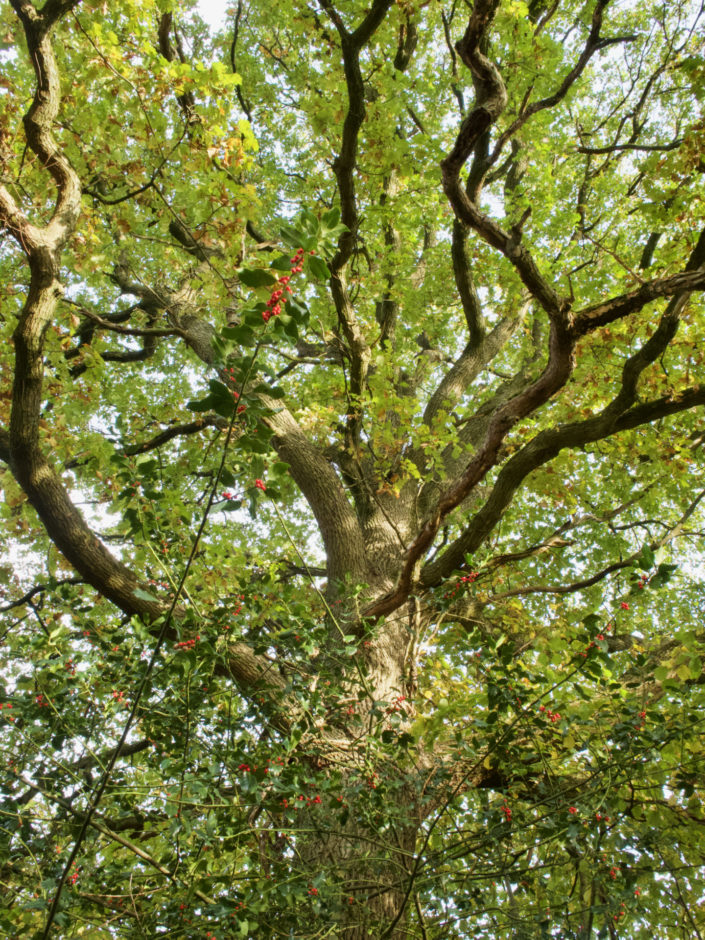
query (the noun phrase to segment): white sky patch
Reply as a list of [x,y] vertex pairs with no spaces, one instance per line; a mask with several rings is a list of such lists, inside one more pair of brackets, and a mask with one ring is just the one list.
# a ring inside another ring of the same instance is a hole
[[228,0],[199,0],[198,7],[198,11],[202,18],[213,28],[219,29],[224,25],[226,14],[226,9],[228,5]]

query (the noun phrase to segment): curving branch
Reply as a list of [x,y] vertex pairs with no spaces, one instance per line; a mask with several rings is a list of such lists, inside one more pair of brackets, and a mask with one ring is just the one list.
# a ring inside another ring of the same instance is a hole
[[428,402],[423,417],[424,422],[430,425],[438,415],[451,409],[458,403],[473,381],[501,351],[516,330],[522,319],[521,315],[514,317],[506,317],[497,324],[486,337],[482,337],[477,345],[470,341],[456,361],[444,376]]
[[367,44],[393,4],[395,0],[374,0],[367,15],[355,31],[350,33],[345,26],[340,15],[330,0],[320,0],[320,5],[338,31],[341,43],[345,79],[348,97],[348,108],[344,121],[340,151],[333,164],[341,205],[341,220],[349,230],[340,236],[337,252],[330,265],[331,271],[335,274],[344,267],[352,254],[358,226],[358,213],[355,194],[354,173],[356,165],[359,133],[366,115],[364,85],[359,61],[360,51]]
[[[15,368],[9,433],[0,433],[0,456],[8,462],[14,476],[38,514],[50,539],[83,579],[130,617],[136,616],[148,623],[156,621],[170,606],[144,592],[136,575],[112,554],[92,530],[72,502],[66,488],[41,449],[39,433],[40,416],[43,400],[44,339],[63,289],[59,279],[61,248],[74,230],[80,209],[81,187],[76,173],[53,139],[52,128],[60,103],[60,79],[50,39],[51,29],[61,15],[76,4],[51,0],[40,12],[27,0],[12,0],[24,27],[38,89],[24,121],[27,142],[56,183],[57,197],[54,212],[48,224],[42,228],[33,226],[25,219],[7,215],[7,200],[0,190],[0,221],[16,235],[29,259],[30,282],[26,300],[14,334]],[[226,672],[236,679],[245,692],[254,688],[281,686],[280,678],[272,673],[270,664],[244,643],[232,644]],[[164,636],[177,636],[174,628],[169,626]]]
[[611,0],[597,0],[593,11],[590,30],[582,52],[573,68],[567,74],[555,92],[532,104],[523,106],[518,116],[500,136],[488,161],[488,167],[494,165],[506,144],[522,126],[536,114],[544,110],[552,108],[563,100],[569,91],[582,74],[596,52],[615,44],[634,41],[638,36],[630,35],[606,38],[600,36],[604,13]]
[[[505,464],[484,506],[479,510],[466,530],[441,556],[424,566],[420,582],[425,586],[437,583],[463,564],[465,555],[474,551],[482,544],[499,520],[525,478],[536,468],[552,459],[564,448],[580,446],[602,439],[627,428],[700,405],[700,388],[688,389],[676,398],[672,396],[635,407],[638,381],[644,369],[661,355],[675,336],[682,312],[690,296],[688,290],[681,290],[668,304],[657,329],[647,342],[624,363],[620,391],[600,414],[584,421],[547,430],[538,435]],[[688,279],[699,276],[705,280],[705,231],[702,232],[682,274],[650,284],[670,282],[670,286],[691,283]],[[496,416],[490,419],[483,447],[456,485],[438,503],[442,514],[452,491],[460,486],[487,447],[495,420]],[[576,318],[573,337],[581,334],[580,319]],[[525,391],[509,402],[509,406],[525,397]],[[430,533],[434,523],[433,518],[425,524]],[[405,590],[411,590],[410,571]],[[563,368],[570,369],[570,362],[564,362]],[[643,285],[636,294],[650,285]]]
[[574,332],[576,336],[583,336],[599,327],[623,318],[629,314],[640,310],[655,299],[705,289],[705,266],[694,270],[686,267],[685,271],[668,277],[647,281],[634,291],[613,297],[609,300],[577,312],[575,316]]
[[213,427],[227,426],[223,419],[212,416],[205,416],[190,423],[173,425],[146,441],[124,447],[121,452],[124,456],[133,456],[155,450],[177,437],[191,435]]
[[[504,465],[485,504],[477,513],[466,530],[441,556],[425,565],[419,577],[419,584],[423,589],[437,584],[464,563],[465,554],[474,552],[487,538],[512,500],[515,492],[533,470],[552,459],[563,449],[584,445],[633,427],[695,407],[705,402],[705,386],[689,388],[677,396],[669,396],[634,407],[639,376],[665,349],[675,335],[681,313],[689,298],[689,285],[701,278],[705,287],[705,230],[701,235],[682,274],[643,285],[636,293],[646,302],[651,292],[643,290],[656,284],[663,291],[665,282],[675,296],[668,305],[653,336],[624,363],[621,391],[600,414],[588,419],[541,432]],[[581,330],[579,318],[569,332],[562,331],[556,321],[552,321],[548,364],[538,379],[498,409],[489,420],[484,440],[477,453],[459,477],[439,499],[434,509],[408,550],[404,566],[395,590],[367,609],[366,616],[376,617],[397,609],[414,589],[415,568],[432,543],[445,517],[468,496],[498,459],[501,445],[511,426],[545,402],[566,382],[572,370],[573,349]]]
[[[37,585],[18,598],[5,605],[0,606],[0,612],[5,612],[24,605],[31,601],[37,594],[42,594],[54,590],[63,585],[80,585],[88,583],[81,578],[71,577],[56,581],[52,584],[47,584]],[[0,460],[2,458],[0,453]]]
[[582,421],[564,425],[541,432],[509,459],[500,472],[490,495],[484,505],[475,515],[463,534],[438,558],[423,567],[420,577],[420,584],[424,589],[438,584],[453,571],[464,564],[465,555],[476,551],[484,542],[510,504],[515,493],[532,471],[554,459],[563,449],[574,449],[614,435],[705,404],[705,386],[695,386],[685,390],[676,396],[666,396],[634,406],[615,417],[605,412]]
[[477,184],[467,191],[461,184],[459,175],[464,165],[479,144],[483,150],[487,144],[487,133],[503,112],[508,102],[506,89],[498,69],[481,50],[496,12],[499,0],[478,0],[474,7],[464,36],[456,45],[456,50],[472,74],[476,93],[475,105],[462,123],[451,152],[441,163],[443,188],[458,220],[474,229],[490,246],[499,250],[512,264],[525,286],[551,317],[560,320],[567,326],[568,301],[561,298],[540,272],[531,254],[521,243],[521,226],[507,232],[480,210],[474,200],[478,188]]
[[467,227],[456,218],[453,223],[452,233],[451,256],[455,280],[469,333],[469,343],[471,347],[478,347],[485,333],[485,327],[482,306],[473,281],[471,268],[466,249],[467,236],[468,232]]

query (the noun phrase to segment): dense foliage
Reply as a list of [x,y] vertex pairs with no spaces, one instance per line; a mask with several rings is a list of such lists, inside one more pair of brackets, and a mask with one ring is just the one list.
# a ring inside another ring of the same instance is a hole
[[690,938],[703,936],[705,709],[702,554],[705,248],[703,174],[705,63],[698,3],[583,0],[238,0],[219,35],[187,4],[164,0],[11,0],[0,7],[0,230],[1,312],[0,478],[4,490],[0,702],[0,933],[6,937],[168,938]]

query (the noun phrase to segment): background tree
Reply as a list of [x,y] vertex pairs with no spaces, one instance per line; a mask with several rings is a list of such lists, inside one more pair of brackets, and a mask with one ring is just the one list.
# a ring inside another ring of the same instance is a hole
[[212,35],[196,14],[166,0],[9,2],[0,13],[0,208],[3,346],[0,409],[5,553],[0,924],[8,937],[317,937],[367,938],[702,937],[703,649],[701,564],[703,307],[703,54],[697,3],[454,0],[238,1],[223,35]]

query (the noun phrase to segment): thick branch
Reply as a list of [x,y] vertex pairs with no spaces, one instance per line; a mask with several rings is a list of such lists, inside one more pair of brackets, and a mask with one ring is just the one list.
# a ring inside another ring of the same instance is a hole
[[364,611],[366,616],[377,617],[388,614],[403,604],[413,589],[414,574],[417,564],[431,545],[444,519],[466,499],[497,461],[501,446],[508,432],[519,420],[537,409],[565,384],[572,370],[574,341],[554,320],[552,325],[549,346],[549,360],[542,374],[522,392],[497,410],[490,421],[485,438],[476,455],[463,472],[440,498],[434,510],[407,551],[404,566],[395,590]]
[[455,406],[477,376],[501,350],[515,331],[520,321],[520,317],[507,317],[497,324],[488,336],[484,337],[476,347],[471,340],[441,382],[429,401],[424,414],[424,422],[430,424],[437,415]]
[[497,120],[507,105],[507,93],[499,71],[481,51],[481,43],[487,34],[498,4],[496,0],[477,0],[465,34],[456,47],[463,61],[472,72],[476,93],[475,105],[463,122],[451,152],[441,163],[443,187],[458,220],[476,230],[487,243],[500,251],[512,263],[525,286],[550,315],[565,320],[568,306],[542,276],[530,253],[521,243],[521,231],[507,232],[480,211],[468,192],[462,187],[459,177],[460,171],[482,137]]
[[12,0],[12,5],[23,25],[28,46],[28,53],[36,75],[37,85],[33,101],[23,120],[27,143],[54,180],[57,190],[57,198],[51,219],[42,231],[42,242],[55,251],[64,244],[73,231],[80,211],[81,185],[78,176],[58,147],[52,133],[53,123],[58,113],[60,100],[60,81],[50,37],[53,27],[60,18],[77,4],[78,0],[55,0],[47,3],[40,13],[29,0]]
[[[48,535],[62,554],[84,579],[129,616],[137,616],[150,623],[166,611],[165,605],[142,594],[136,576],[113,555],[89,527],[71,500],[60,478],[50,465],[41,449],[39,435],[39,420],[43,399],[44,338],[62,292],[58,277],[60,248],[73,230],[79,212],[81,189],[77,177],[67,160],[58,150],[51,134],[51,127],[59,106],[59,77],[48,34],[57,17],[71,7],[72,3],[50,2],[46,20],[27,0],[12,0],[24,26],[39,87],[24,123],[28,142],[56,182],[58,194],[54,215],[45,229],[35,229],[36,243],[23,245],[28,254],[31,276],[27,297],[14,334],[15,370],[9,436],[0,435],[0,449],[7,440],[7,454],[12,472],[38,514]],[[277,684],[278,677],[270,674],[270,664],[257,657],[246,644],[232,644],[228,670],[244,688],[265,684]]]
[[352,34],[348,32],[330,0],[320,0],[320,5],[334,24],[340,35],[345,79],[348,97],[348,108],[344,121],[340,152],[333,163],[341,204],[341,220],[349,230],[340,236],[337,253],[331,264],[331,270],[335,273],[343,268],[351,256],[358,225],[354,178],[358,145],[358,135],[366,114],[364,87],[359,60],[360,49],[370,40],[395,0],[374,0],[368,14],[360,25]]
[[223,420],[216,417],[203,417],[193,422],[175,425],[170,427],[144,442],[123,447],[122,454],[130,456],[144,453],[157,449],[176,437],[198,433],[203,430],[223,424]]
[[[309,440],[291,414],[279,401],[260,394],[259,399],[273,412],[266,420],[275,435],[272,442],[277,452],[290,467],[291,475],[307,501],[319,525],[327,555],[331,588],[334,582],[342,579],[346,571],[353,572],[362,580],[367,580],[367,566],[362,536],[353,510],[348,501],[336,472],[320,451]],[[124,292],[143,297],[146,304],[168,308],[170,320],[187,343],[206,366],[214,366],[214,352],[211,340],[215,334],[213,326],[206,320],[190,311],[196,309],[188,295],[188,290],[171,293],[132,280],[126,267],[117,267],[112,276]],[[334,275],[331,281],[335,297],[351,317],[346,338],[358,357],[358,382],[361,389],[370,353],[358,327],[341,278]]]
[[[597,328],[619,320],[631,313],[640,310],[650,302],[661,297],[667,297],[697,290],[705,290],[705,258],[695,266],[691,267],[695,262],[691,260],[683,272],[664,278],[647,281],[634,291],[614,297],[607,301],[584,309],[576,313],[574,326],[575,336],[583,336]],[[705,252],[705,237],[702,233],[693,254],[698,260]]]
[[473,280],[471,268],[466,249],[467,235],[467,228],[456,218],[453,223],[451,255],[455,280],[469,332],[470,345],[475,348],[480,342],[485,332],[485,327],[482,308]]
[[564,449],[573,449],[613,435],[705,404],[705,385],[688,388],[677,396],[666,396],[634,407],[615,418],[605,412],[588,419],[541,432],[509,460],[499,474],[490,496],[482,508],[473,518],[465,533],[436,560],[426,565],[421,574],[421,585],[426,588],[439,583],[453,571],[462,565],[466,554],[474,552],[482,545],[501,517],[518,489],[531,472],[553,459]]

